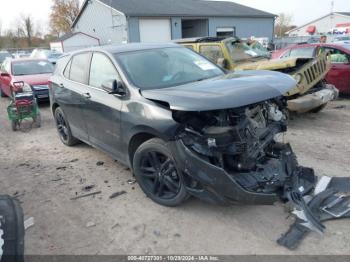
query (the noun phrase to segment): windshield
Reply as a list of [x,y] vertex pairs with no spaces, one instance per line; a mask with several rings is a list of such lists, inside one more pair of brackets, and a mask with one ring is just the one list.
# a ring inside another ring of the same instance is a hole
[[0,53],[0,63],[1,63],[7,58],[12,56],[8,53]]
[[30,61],[23,61],[13,62],[12,67],[13,75],[17,76],[24,75],[47,74],[53,72],[53,68],[52,64],[47,61],[43,60],[39,61],[32,61],[28,60]]
[[238,62],[247,60],[261,56],[259,54],[247,45],[247,44],[235,41],[228,41],[230,42],[226,42],[226,45],[231,57],[234,62]]
[[175,47],[173,48],[164,48],[138,51],[116,54],[115,56],[129,79],[135,86],[144,90],[164,88],[186,84],[187,83],[199,81],[219,76],[224,74],[221,69],[198,54],[184,47]]

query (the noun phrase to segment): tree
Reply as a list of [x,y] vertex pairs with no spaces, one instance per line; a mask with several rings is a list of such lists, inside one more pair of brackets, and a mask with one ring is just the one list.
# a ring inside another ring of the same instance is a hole
[[27,40],[28,47],[31,47],[32,45],[32,39],[34,32],[34,27],[32,19],[30,15],[22,15],[22,31],[24,34]]
[[277,18],[275,24],[275,32],[279,38],[284,36],[286,32],[290,30],[292,26],[291,23],[293,19],[293,17],[291,14],[281,13],[280,13]]
[[79,12],[79,0],[53,0],[53,5],[51,9],[52,10],[50,16],[50,25],[52,33],[58,36],[63,33],[66,33],[71,32],[71,27],[73,23]]

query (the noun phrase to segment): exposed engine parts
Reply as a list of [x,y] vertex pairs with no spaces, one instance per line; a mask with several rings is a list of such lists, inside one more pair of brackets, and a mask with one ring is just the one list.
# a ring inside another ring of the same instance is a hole
[[258,192],[276,192],[279,188],[283,186],[287,177],[293,175],[286,172],[286,166],[292,166],[292,170],[297,167],[296,159],[289,145],[279,143],[274,140],[275,136],[286,131],[286,127],[287,117],[282,106],[275,101],[269,101],[245,107],[232,109],[204,112],[174,112],[174,119],[185,126],[184,130],[179,136],[185,145],[211,164],[221,168],[233,176],[236,181],[247,190]]

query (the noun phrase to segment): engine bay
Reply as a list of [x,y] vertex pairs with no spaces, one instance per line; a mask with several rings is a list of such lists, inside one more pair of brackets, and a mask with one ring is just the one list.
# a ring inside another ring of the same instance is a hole
[[229,174],[243,187],[247,190],[260,193],[273,193],[282,192],[287,179],[291,177],[297,166],[296,158],[289,144],[285,144],[277,141],[276,136],[283,133],[287,130],[287,124],[288,118],[285,109],[285,104],[283,100],[275,100],[266,101],[240,108],[202,112],[190,112],[174,111],[173,118],[178,122],[183,124],[183,130],[179,136],[185,146],[209,163],[223,169]]

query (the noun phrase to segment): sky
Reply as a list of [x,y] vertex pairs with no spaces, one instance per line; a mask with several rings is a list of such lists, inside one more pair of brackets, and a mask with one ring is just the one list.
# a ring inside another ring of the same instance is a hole
[[[231,0],[234,2],[259,9],[265,11],[276,14],[283,12],[292,15],[293,19],[292,23],[296,25],[301,25],[331,12],[331,0]],[[35,22],[35,26],[42,31],[48,31],[48,17],[50,12],[50,8],[52,4],[52,0],[0,0],[0,22],[3,33],[6,29],[16,28],[16,22],[21,14],[30,14],[33,18]],[[350,12],[350,7],[349,0],[334,0],[334,11]]]

